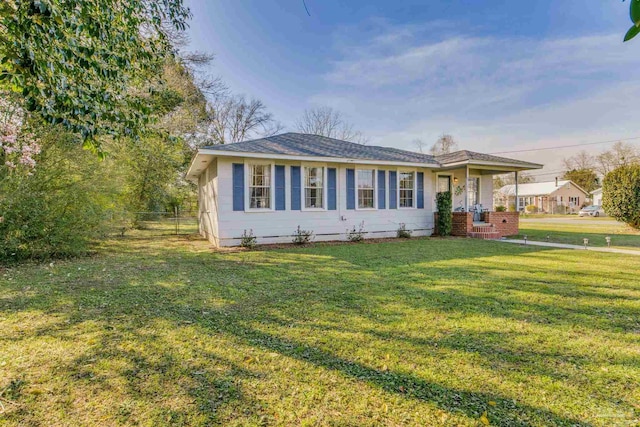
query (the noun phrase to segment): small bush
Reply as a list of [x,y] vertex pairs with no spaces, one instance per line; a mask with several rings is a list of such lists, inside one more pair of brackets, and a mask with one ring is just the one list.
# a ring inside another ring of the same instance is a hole
[[620,167],[615,169],[606,175],[603,184],[603,207],[606,213],[613,218],[622,221],[635,228],[640,228],[640,164],[636,164]]
[[246,229],[245,229],[242,236],[241,237],[241,247],[244,247],[250,249],[254,249],[257,244],[257,239],[254,235],[252,229],[251,231],[250,229],[248,234]]
[[297,229],[294,233],[293,235],[294,237],[292,241],[294,244],[303,245],[311,242],[314,236],[312,231],[304,230],[303,231],[299,225],[298,225]]
[[400,238],[411,238],[412,231],[406,229],[406,224],[404,223],[400,223],[400,225],[397,231],[397,237]]
[[563,214],[563,215],[568,213],[568,208],[564,204],[560,204],[554,209],[555,213],[559,214]]
[[506,210],[507,210],[505,206],[501,205],[499,207],[498,205],[495,209],[496,212],[506,212]]
[[451,192],[441,192],[436,194],[437,207],[438,211],[437,220],[437,228],[439,236],[447,236],[451,234],[452,228],[452,199]]
[[525,211],[532,214],[534,213],[538,213],[539,208],[535,205],[529,205],[525,207]]
[[351,230],[347,229],[347,239],[352,242],[360,242],[365,239],[364,238],[365,232],[366,234],[364,227],[364,221],[362,221],[359,225],[357,229],[355,225]]

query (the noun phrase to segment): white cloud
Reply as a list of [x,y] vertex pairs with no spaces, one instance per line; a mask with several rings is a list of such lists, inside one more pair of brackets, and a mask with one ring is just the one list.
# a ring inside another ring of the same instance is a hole
[[[418,137],[430,142],[443,132],[453,133],[465,148],[487,151],[497,151],[619,138],[640,134],[630,110],[640,94],[640,84],[636,83],[634,71],[640,63],[637,50],[621,42],[619,34],[542,40],[471,36],[453,32],[454,25],[438,24],[440,31],[431,31],[434,26],[391,26],[384,23],[378,33],[370,31],[367,43],[352,44],[354,29],[335,37],[341,56],[325,76],[327,88],[310,99],[311,103],[329,105],[344,111],[371,137],[372,142],[411,149],[410,141]],[[550,157],[550,151],[519,156],[555,164],[570,151]]]

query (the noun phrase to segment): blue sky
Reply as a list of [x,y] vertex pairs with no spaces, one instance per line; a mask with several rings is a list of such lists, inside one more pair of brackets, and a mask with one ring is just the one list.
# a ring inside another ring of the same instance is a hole
[[[194,15],[190,29],[190,49],[214,53],[216,57],[208,72],[222,77],[232,91],[261,99],[289,131],[305,108],[328,105],[344,113],[356,128],[364,132],[372,144],[414,149],[412,140],[419,138],[431,144],[441,133],[452,133],[462,148],[487,152],[497,152],[640,136],[635,106],[640,96],[640,85],[635,71],[640,63],[640,40],[623,44],[621,39],[630,25],[628,4],[615,0],[466,1],[306,0],[311,16],[307,15],[302,0],[186,0]],[[574,149],[513,154],[512,156],[557,166],[561,157],[573,154]],[[596,151],[608,147],[596,145],[590,149]]]

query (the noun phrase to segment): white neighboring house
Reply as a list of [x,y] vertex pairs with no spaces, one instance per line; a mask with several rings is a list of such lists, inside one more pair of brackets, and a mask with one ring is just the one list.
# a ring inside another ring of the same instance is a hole
[[600,188],[595,190],[591,192],[592,199],[592,203],[593,205],[602,206],[602,201],[603,193],[602,188]]
[[[517,192],[519,210],[522,211],[528,206],[536,206],[539,212],[552,213],[578,212],[585,203],[590,194],[571,180],[559,180],[557,179],[553,181],[519,184]],[[497,198],[496,202],[506,205],[515,206],[516,192],[516,185],[506,185],[497,192]]]
[[250,141],[200,148],[192,160],[186,177],[198,184],[200,233],[216,246],[238,246],[245,230],[253,232],[259,243],[275,243],[290,242],[297,227],[314,232],[315,240],[345,240],[347,231],[364,223],[365,238],[394,237],[401,223],[417,237],[433,233],[436,191],[452,191],[453,207],[468,211],[480,205],[489,210],[493,210],[493,175],[542,168],[542,165],[467,151],[461,151],[437,157],[388,147],[362,145],[315,135],[287,133]]

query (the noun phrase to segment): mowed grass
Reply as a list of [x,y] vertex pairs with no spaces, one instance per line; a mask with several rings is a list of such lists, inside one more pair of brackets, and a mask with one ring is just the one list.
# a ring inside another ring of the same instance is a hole
[[568,217],[566,216],[562,219],[544,218],[524,220],[520,221],[520,234],[513,237],[521,239],[526,235],[529,240],[538,241],[547,241],[566,244],[583,245],[583,239],[588,237],[590,246],[607,247],[606,236],[611,237],[611,246],[629,249],[640,249],[640,231],[632,228],[623,223],[616,222],[610,218],[580,218],[576,216]]
[[9,426],[214,425],[237,426],[440,426],[502,425],[507,426],[636,426],[640,417],[640,257],[589,252],[552,250],[465,239],[423,239],[373,244],[317,245],[307,247],[260,251],[213,252],[203,240],[147,231],[105,243],[94,258],[3,268],[0,279],[0,424]]

